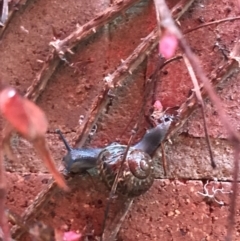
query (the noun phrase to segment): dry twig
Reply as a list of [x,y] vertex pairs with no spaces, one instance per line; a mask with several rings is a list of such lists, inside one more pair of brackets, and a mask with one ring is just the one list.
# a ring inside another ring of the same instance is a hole
[[9,228],[6,215],[5,214],[5,208],[6,192],[6,187],[5,170],[4,166],[3,155],[2,147],[0,145],[0,227],[2,231],[4,241],[9,241],[11,240],[10,235]]
[[132,205],[133,201],[133,199],[131,198],[128,199],[124,200],[123,207],[122,205],[121,209],[120,209],[118,214],[110,224],[105,230],[104,234],[103,235],[103,240],[106,241],[111,241],[115,240],[117,235],[126,216]]
[[[80,137],[81,141],[80,145],[82,145],[86,139],[89,132],[100,114],[102,109],[106,106],[108,99],[108,94],[109,90],[115,87],[121,86],[122,81],[124,81],[125,77],[133,72],[143,61],[148,55],[156,46],[158,42],[158,35],[156,30],[148,35],[138,47],[134,50],[133,54],[128,57],[117,69],[114,73],[106,77],[104,80],[106,83],[99,98],[94,102],[87,118],[84,118],[88,121],[86,123],[82,123],[81,128],[77,133],[84,133]],[[36,100],[40,93],[40,89],[42,91],[52,73],[53,69],[56,69],[57,64],[51,60],[56,58],[56,53],[52,52],[53,56],[48,56],[48,61],[45,65],[35,81],[34,81],[32,85],[28,90],[26,96],[32,100]],[[32,205],[27,209],[23,215],[23,219],[25,223],[28,223],[40,210],[44,205],[51,195],[50,193],[56,189],[56,184],[54,183],[49,185],[48,189],[41,192]],[[13,236],[14,238],[19,239],[25,231],[18,227],[12,230]],[[48,66],[52,63],[54,68]],[[42,78],[44,74],[46,77]],[[42,82],[43,78],[45,80]]]
[[217,20],[210,22],[205,23],[198,26],[194,28],[184,31],[184,35],[187,34],[188,34],[199,29],[209,26],[214,25],[216,25],[230,21],[240,20],[240,16],[236,16],[238,17],[232,17],[223,19]]
[[[16,11],[16,9],[13,5],[13,7],[9,7],[11,8],[9,9],[7,19],[6,17],[5,22],[0,29],[0,41],[3,37],[4,33],[9,25],[10,22],[14,15]],[[30,0],[18,0],[20,1],[16,1],[18,6],[21,6],[21,9],[28,7],[27,6],[30,2]],[[5,1],[8,2],[8,0]]]
[[1,25],[4,26],[8,18],[8,0],[3,0],[2,15],[1,13],[0,27]]
[[[120,167],[118,171],[112,186],[110,193],[109,198],[107,202],[104,217],[102,227],[102,234],[100,240],[100,241],[104,240],[108,241],[112,241],[114,240],[116,236],[114,236],[113,233],[116,235],[120,228],[119,223],[116,223],[117,227],[119,227],[117,231],[115,226],[113,229],[110,233],[111,233],[112,238],[108,237],[106,239],[106,233],[104,233],[106,224],[106,221],[108,217],[109,208],[113,198],[116,192],[117,187],[119,180],[120,175],[122,175],[123,171],[124,163],[126,160],[128,153],[130,147],[135,133],[133,133],[130,138],[128,142],[127,146],[121,161]],[[125,205],[126,209],[123,210],[125,210],[123,213],[125,217],[133,201],[133,198],[129,198],[127,203],[126,201]],[[136,123],[135,129],[137,128],[137,124]],[[128,206],[127,204],[128,202]]]
[[[139,65],[144,57],[148,55],[151,51],[157,45],[158,39],[158,33],[156,30],[146,37],[144,40],[133,53],[112,75],[108,76],[106,80],[110,80],[110,83],[105,85],[102,91],[102,96],[94,102],[91,108],[88,117],[84,119],[87,120],[78,131],[78,136],[81,132],[83,134],[79,137],[83,138],[79,145],[82,145],[89,132],[96,121],[102,110],[107,103],[108,99],[108,91],[114,87],[119,86],[129,72],[134,71]],[[188,98],[186,102],[182,104],[178,111],[180,116],[179,122],[176,123],[173,127],[170,135],[173,135],[176,131],[187,119],[193,111],[199,105],[195,97],[195,93],[191,93],[193,94]],[[48,199],[50,195],[50,192],[55,190],[56,185],[52,184],[37,197],[33,205],[30,206],[25,212],[23,216],[24,221],[28,222],[34,218],[37,210],[39,211],[44,204]],[[212,80],[212,84],[215,85],[227,80],[227,78],[237,71],[239,67],[235,60],[231,59],[224,65],[219,67],[220,71],[213,74],[215,75]],[[31,91],[30,97],[34,95],[35,100],[39,94],[39,83],[41,82],[42,74],[47,68],[47,64],[42,71],[37,82],[35,82],[35,87]],[[18,228],[18,229],[13,232],[15,238],[20,238],[22,234],[22,230]],[[204,98],[206,95],[206,91],[200,85],[200,90]],[[51,76],[53,70],[50,70],[48,75]],[[49,58],[50,64],[53,56]],[[140,60],[138,60],[138,56],[140,56]],[[55,54],[54,58],[58,57]],[[149,38],[150,35],[153,38]],[[46,81],[47,83],[47,76]]]
[[64,58],[65,53],[68,52],[72,53],[72,48],[73,48],[82,41],[88,37],[94,34],[103,26],[118,16],[124,11],[130,7],[139,0],[123,0],[119,2],[119,3],[108,8],[102,13],[99,14],[93,19],[82,26],[77,26],[77,29],[64,39],[62,40],[57,39],[49,44],[54,47],[53,49],[44,62],[43,66],[40,71],[37,75],[32,84],[27,90],[26,96],[32,100],[35,101],[45,88],[50,78],[58,66],[60,62],[60,60]]
[[[116,70],[116,71],[104,78],[104,82],[106,83],[103,88],[97,99],[93,103],[89,109],[90,109],[84,121],[77,131],[77,135],[78,136],[77,142],[79,147],[83,145],[87,138],[90,131],[93,127],[102,111],[106,106],[109,100],[109,91],[113,92],[116,88],[122,85],[125,80],[127,76],[132,74],[144,60],[148,56],[149,56],[153,49],[157,46],[159,39],[159,29],[157,28],[146,37],[143,40],[128,58],[124,61],[122,63]],[[185,3],[189,6],[189,0]],[[183,16],[178,14],[177,17]],[[182,7],[187,10],[184,6]],[[180,13],[183,14],[183,12]]]
[[14,131],[18,132],[26,139],[30,140],[33,144],[35,148],[39,153],[44,162],[54,177],[59,186],[66,190],[69,190],[66,184],[64,179],[58,171],[56,167],[45,139],[45,133],[47,129],[48,124],[44,113],[35,104],[30,101],[26,99],[21,97],[14,89],[9,87],[4,89],[0,92],[0,111],[2,115],[7,121],[7,126],[4,133],[0,148],[0,226],[2,230],[3,234],[3,241],[10,241],[10,236],[8,226],[5,215],[5,208],[6,186],[5,174],[3,158],[3,153],[7,155],[7,154],[11,153],[10,142],[10,134]]
[[[56,193],[57,189],[57,184],[54,182],[53,182],[49,185],[48,185],[46,189],[45,189],[37,195],[34,201],[24,212],[21,219],[23,223],[27,226],[31,224],[32,222],[32,220],[34,220],[45,205],[52,196]],[[13,226],[12,230],[11,228],[12,238],[16,240],[20,240],[22,236],[26,231],[27,230],[20,226]]]
[[2,142],[2,147],[5,155],[11,153],[11,145],[10,143],[11,133],[16,131],[17,132],[26,139],[30,141],[39,154],[43,161],[46,166],[55,179],[59,186],[65,190],[69,190],[62,175],[58,171],[55,165],[55,163],[52,157],[45,138],[45,134],[47,130],[48,126],[48,122],[44,112],[35,104],[27,99],[20,96],[15,89],[10,87],[3,89],[0,93],[0,111],[2,115],[7,121],[7,128],[6,126]]
[[116,88],[121,86],[125,80],[127,76],[132,74],[144,60],[152,51],[157,45],[158,39],[157,30],[153,30],[155,31],[151,32],[133,52],[116,70],[116,71],[110,74],[103,79],[104,86],[99,94],[98,98],[95,100],[91,106],[87,116],[82,124],[77,131],[79,146],[82,146],[86,140],[88,136],[89,131],[91,130],[93,126],[96,122],[99,116],[102,111],[106,106],[109,100],[109,91],[113,92]]
[[112,6],[108,8],[102,13],[82,26],[77,26],[77,29],[64,39],[62,40],[56,39],[58,40],[50,42],[50,46],[54,47],[60,58],[64,57],[65,53],[68,52],[72,54],[72,50],[78,43],[92,34],[92,32],[95,33],[103,26],[108,22],[117,17],[119,14],[127,9],[137,2],[139,0],[122,0]]
[[[26,224],[31,222],[36,216],[40,211],[45,204],[49,199],[56,191],[56,183],[52,183],[36,197],[35,201],[25,211],[23,215],[23,220]],[[177,122],[173,123],[171,130],[168,136],[170,138],[180,129],[187,120],[192,113],[198,106],[198,102],[193,91],[189,98],[180,106],[178,110],[179,118]],[[216,86],[223,82],[227,81],[230,76],[239,71],[239,67],[237,62],[233,59],[231,59],[224,64],[220,66],[211,74],[212,78],[211,82],[213,86]],[[17,239],[21,238],[24,232],[20,227],[15,227],[12,231],[13,238]],[[206,90],[200,85],[201,94],[204,99],[207,95]],[[90,116],[91,119],[95,117]]]
[[[205,74],[203,70],[197,57],[193,53],[190,48],[183,36],[181,32],[177,27],[172,19],[171,14],[164,0],[155,0],[157,3],[157,7],[161,17],[161,28],[167,31],[175,36],[178,40],[180,46],[184,52],[196,74],[202,82],[207,92],[209,97],[213,103],[218,113],[219,117],[229,136],[229,139],[233,144],[235,152],[234,160],[234,168],[233,193],[231,201],[230,215],[228,228],[227,235],[227,239],[228,241],[232,240],[232,235],[236,205],[237,187],[237,182],[239,167],[238,159],[239,155],[240,143],[240,139],[234,128],[229,124],[229,120],[223,108],[220,100],[217,96]],[[239,68],[239,53],[240,47],[239,40],[231,54],[232,60],[234,58]]]
[[204,128],[206,139],[209,151],[210,156],[211,164],[213,168],[216,168],[216,164],[215,164],[212,150],[210,140],[208,133],[207,123],[206,122],[205,107],[203,99],[200,92],[200,88],[196,77],[191,65],[190,64],[188,60],[184,54],[183,57],[183,58],[185,62],[187,68],[190,76],[192,80],[192,82],[194,86],[194,91],[199,102],[201,106],[201,110],[203,118]]

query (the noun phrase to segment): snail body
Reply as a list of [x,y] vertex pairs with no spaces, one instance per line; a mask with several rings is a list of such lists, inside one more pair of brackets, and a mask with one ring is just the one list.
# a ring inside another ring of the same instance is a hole
[[[122,194],[132,197],[141,195],[149,189],[153,183],[154,179],[153,171],[155,170],[151,156],[165,137],[172,121],[172,118],[165,118],[163,122],[155,127],[147,131],[143,138],[135,145],[131,147],[129,147],[127,155],[122,167],[122,171],[119,176],[117,190]],[[81,172],[92,168],[96,166],[101,178],[110,189],[113,183],[122,163],[123,158],[127,149],[127,146],[116,143],[111,144],[104,148],[86,148],[72,149],[68,144],[60,131],[56,131],[59,133],[68,151],[67,155],[62,159],[68,172]]]
[[[103,149],[97,148],[96,149],[92,148],[84,148],[80,149],[71,149],[64,158],[64,163],[67,164],[66,169],[69,170],[74,173],[74,172],[77,173],[77,172],[87,170],[95,166],[96,164],[96,159],[97,157]],[[81,167],[79,170],[79,165],[78,161],[79,159],[83,161],[81,163]]]

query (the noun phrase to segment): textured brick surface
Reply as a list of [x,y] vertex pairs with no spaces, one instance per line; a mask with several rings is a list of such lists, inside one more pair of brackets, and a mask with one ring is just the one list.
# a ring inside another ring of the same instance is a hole
[[[157,165],[155,173],[156,177],[165,180],[156,180],[153,187],[144,195],[136,199],[119,234],[119,240],[177,240],[224,240],[226,229],[230,194],[217,193],[217,198],[225,203],[221,206],[215,202],[209,203],[197,192],[203,192],[203,181],[216,178],[219,182],[213,182],[208,188],[211,192],[211,185],[229,191],[232,178],[233,149],[226,139],[226,134],[214,109],[209,101],[206,101],[206,113],[215,161],[218,166],[215,171],[211,168],[203,130],[201,111],[196,111],[172,142],[165,145],[165,152],[168,163],[168,178],[185,181],[170,181],[164,177],[160,159],[156,158]],[[124,59],[128,57],[141,41],[156,25],[155,12],[152,1],[141,1],[132,8],[104,27],[95,35],[84,41],[74,50],[76,54],[66,56],[71,65],[62,62],[37,102],[45,112],[49,120],[49,129],[47,139],[57,165],[61,167],[61,160],[66,151],[54,130],[59,127],[65,134],[71,145],[73,145],[80,117],[87,115],[90,105],[103,86],[103,78],[114,71]],[[84,24],[110,5],[109,1],[68,1],[39,0],[30,2],[25,11],[17,12],[0,43],[0,81],[11,84],[24,93],[42,66],[41,62],[49,52],[49,42],[53,40],[52,26],[61,40],[76,28],[76,24]],[[145,132],[150,127],[144,115],[138,115],[144,103],[145,79],[155,70],[158,51],[157,49],[131,76],[126,79],[126,83],[118,88],[109,106],[101,115],[97,124],[97,132],[86,145],[102,147],[116,140],[126,145],[136,121],[140,122],[135,141],[139,140]],[[58,190],[37,218],[55,227],[66,225],[69,229],[89,232],[100,233],[107,198],[109,193],[97,177],[77,176],[69,184],[73,192],[65,194]],[[45,188],[50,177],[41,161],[28,142],[16,139],[13,144],[18,161],[6,163],[8,185],[7,207],[20,215],[41,190]],[[213,47],[217,43],[227,51],[231,50],[238,37],[239,22],[233,21],[216,26],[212,25],[193,32],[186,37],[208,75],[217,68],[223,60],[222,52]],[[165,66],[161,73],[154,93],[156,98],[161,101],[164,108],[177,106],[186,100],[189,90],[193,88],[183,61],[177,60]],[[185,31],[199,25],[200,23],[237,15],[236,1],[201,1],[195,1],[191,8],[180,21],[181,29]],[[239,75],[235,75],[217,89],[233,126],[238,130],[240,114],[239,109]],[[235,240],[239,240],[240,224],[238,206],[236,212],[237,219],[235,231]],[[117,198],[110,213],[111,218],[120,205]],[[171,6],[177,1],[168,1]]]

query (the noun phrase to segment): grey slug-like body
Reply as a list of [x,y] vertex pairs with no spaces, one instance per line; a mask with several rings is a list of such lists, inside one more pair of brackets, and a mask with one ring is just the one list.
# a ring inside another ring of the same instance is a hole
[[[128,195],[130,197],[138,196],[147,191],[153,183],[154,179],[153,172],[154,167],[151,156],[163,140],[170,126],[172,119],[168,117],[165,117],[162,123],[147,131],[143,138],[135,145],[129,148],[127,156],[122,168],[122,172],[119,177],[118,187],[117,189],[120,193]],[[68,144],[59,130],[58,131],[68,151],[67,155],[62,159],[68,172],[82,172],[92,168],[97,167],[101,177],[110,189],[121,165],[123,157],[126,151],[127,146],[116,143],[111,144],[104,148],[86,148],[72,149]]]

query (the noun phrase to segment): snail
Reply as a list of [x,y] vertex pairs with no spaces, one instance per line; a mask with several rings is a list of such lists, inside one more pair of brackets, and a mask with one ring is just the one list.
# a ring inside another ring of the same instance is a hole
[[[117,191],[124,195],[131,197],[139,196],[147,191],[152,186],[154,179],[153,173],[154,167],[151,156],[163,140],[168,130],[173,119],[169,116],[165,116],[162,123],[147,131],[142,139],[138,143],[133,146],[129,147],[128,152],[119,177]],[[92,168],[97,167],[101,178],[109,188],[111,188],[119,169],[122,164],[122,160],[128,146],[115,143],[113,143],[104,148],[83,148],[75,149],[71,148],[65,139],[60,130],[57,131],[65,145],[68,152],[63,161],[68,172],[73,172],[75,173],[84,171]]]

